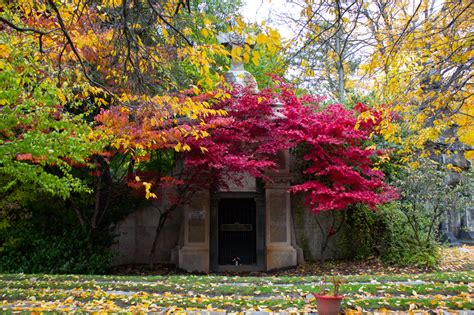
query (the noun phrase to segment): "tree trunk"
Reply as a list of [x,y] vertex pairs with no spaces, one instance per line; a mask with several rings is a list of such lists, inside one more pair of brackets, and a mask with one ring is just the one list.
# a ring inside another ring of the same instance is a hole
[[321,268],[325,268],[324,267],[325,260],[324,255],[327,245],[327,233],[325,233],[324,229],[321,223],[317,217],[317,215],[314,216],[315,220],[319,228],[321,235],[321,239],[320,256],[319,263]]
[[321,223],[315,215],[315,218],[316,222],[320,230],[322,239],[320,250],[320,258],[319,262],[322,269],[324,269],[325,260],[325,256],[324,255],[328,246],[329,242],[330,239],[339,232],[343,225],[345,221],[346,215],[346,210],[343,211],[342,214],[343,215],[339,225],[336,229],[335,227],[337,222],[335,210],[331,210],[332,220],[331,225],[328,231],[326,232],[323,227]]
[[335,36],[335,44],[336,54],[338,59],[336,63],[337,73],[337,83],[338,101],[342,104],[345,100],[345,89],[344,80],[345,74],[344,76],[343,60],[343,56],[341,44],[341,26],[339,22],[338,24],[338,29]]
[[150,248],[149,259],[149,266],[151,270],[153,268],[154,260],[156,252],[156,248],[158,243],[159,237],[166,222],[169,216],[169,214],[177,208],[177,205],[173,205],[164,212],[160,213],[160,215],[158,223],[155,232],[154,238],[151,249]]

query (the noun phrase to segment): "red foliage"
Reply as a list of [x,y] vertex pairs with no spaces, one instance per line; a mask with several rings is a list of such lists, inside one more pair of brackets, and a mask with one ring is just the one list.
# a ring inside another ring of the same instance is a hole
[[90,170],[90,175],[96,177],[100,177],[102,174],[103,173],[99,170],[92,170],[91,172]]
[[354,107],[354,109],[360,113],[364,112],[368,110],[368,108],[365,104],[358,102]]
[[[187,143],[193,148],[186,159],[187,166],[197,170],[205,171],[221,184],[224,175],[246,172],[256,177],[265,178],[265,171],[275,166],[275,153],[302,145],[307,150],[303,158],[310,164],[303,172],[310,178],[303,183],[292,186],[291,192],[306,192],[306,204],[312,212],[331,210],[342,210],[352,204],[361,203],[372,207],[389,201],[397,197],[395,190],[384,182],[384,173],[373,169],[373,162],[381,152],[368,146],[369,137],[380,120],[376,113],[372,114],[377,118],[369,123],[363,124],[356,129],[357,118],[355,112],[346,109],[340,104],[331,105],[325,109],[318,108],[321,98],[304,97],[300,99],[295,96],[293,89],[281,83],[278,94],[273,90],[265,90],[257,95],[244,94],[240,91],[235,92],[234,97],[217,106],[227,110],[228,114],[218,127],[210,131],[211,137],[196,140],[188,138]],[[284,117],[274,117],[271,104],[277,101],[282,104],[282,113]],[[200,152],[199,147],[206,147],[209,152]],[[364,105],[360,104],[359,109],[367,109]],[[216,118],[209,118],[209,123]],[[237,93],[242,96],[236,98]]]
[[[294,185],[291,189],[292,192],[306,192],[306,204],[312,212],[316,212],[328,210],[341,210],[352,204],[360,203],[365,204],[373,208],[377,205],[387,202],[397,197],[395,190],[384,182],[384,174],[380,171],[373,169],[373,162],[381,152],[367,146],[369,136],[373,131],[378,119],[372,124],[365,124],[356,129],[357,118],[354,112],[347,110],[340,104],[329,105],[325,110],[315,107],[303,106],[290,89],[286,89],[284,111],[286,118],[280,125],[280,136],[291,140],[294,145],[304,145],[306,152],[303,159],[310,165],[303,171],[310,179],[301,184]],[[366,107],[359,104],[360,109]]]
[[30,153],[25,153],[23,154],[18,154],[16,155],[16,159],[19,161],[23,161],[32,160],[32,154]]
[[271,105],[272,101],[272,94],[268,91],[264,91],[256,96],[236,89],[232,93],[233,97],[223,102],[215,104],[214,109],[224,109],[228,112],[226,117],[211,116],[202,118],[205,123],[203,127],[211,136],[197,139],[189,137],[184,140],[191,148],[185,159],[185,166],[199,173],[199,177],[208,177],[207,181],[220,186],[226,186],[226,178],[238,183],[244,172],[258,178],[265,178],[264,172],[276,166],[274,154],[280,149],[285,148],[279,142],[280,138],[275,134],[277,123],[274,117]]
[[[305,149],[303,159],[308,163],[304,173],[307,180],[290,187],[293,193],[304,192],[306,196],[306,204],[312,212],[331,210],[341,210],[353,204],[362,203],[373,208],[397,197],[395,190],[384,182],[384,174],[372,167],[380,151],[368,146],[371,134],[380,120],[380,114],[375,112],[371,114],[374,119],[357,124],[357,112],[348,110],[338,103],[324,108],[320,108],[321,97],[306,96],[299,98],[295,95],[294,89],[281,82],[276,88],[264,90],[255,95],[236,89],[230,92],[233,97],[222,102],[210,102],[215,110],[224,109],[228,112],[226,116],[206,116],[188,124],[195,130],[208,133],[209,137],[184,137],[180,134],[173,136],[175,126],[163,124],[150,126],[148,114],[157,112],[141,111],[146,115],[136,116],[134,120],[129,120],[129,114],[119,110],[111,110],[98,116],[96,120],[103,124],[102,128],[111,128],[122,132],[131,143],[138,143],[150,150],[170,149],[178,140],[192,149],[188,152],[181,152],[184,161],[183,168],[184,175],[178,179],[171,177],[157,176],[154,182],[163,187],[178,186],[192,191],[219,186],[226,186],[226,178],[238,183],[246,173],[266,181],[268,170],[276,171],[277,152],[298,147]],[[196,96],[202,101],[212,97],[212,93]],[[356,111],[366,111],[367,107],[362,104],[356,104]],[[274,115],[275,103],[279,103],[280,115]]]

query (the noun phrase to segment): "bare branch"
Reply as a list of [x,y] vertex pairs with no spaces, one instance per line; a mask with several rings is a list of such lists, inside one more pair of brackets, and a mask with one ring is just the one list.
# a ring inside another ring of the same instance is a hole
[[190,46],[193,46],[193,43],[179,30],[173,26],[170,22],[165,19],[163,15],[159,13],[152,3],[151,0],[147,0],[148,3],[150,7],[157,16],[162,21],[169,27],[177,34],[182,38],[184,39],[186,43]]
[[0,21],[17,31],[22,32],[31,32],[39,35],[39,51],[44,54],[43,46],[42,42],[43,36],[47,35],[59,29],[53,29],[45,32],[45,31],[40,30],[32,28],[25,28],[18,26],[4,18],[0,17]]
[[65,24],[59,11],[56,5],[53,0],[48,0],[49,5],[50,5],[55,13],[59,24],[68,44],[69,44],[81,67],[84,75],[89,82],[95,86],[101,88],[105,91],[111,96],[116,99],[115,95],[109,90],[106,87],[92,79],[88,73],[85,65],[78,51],[75,46],[73,41],[68,32],[65,26]]
[[420,2],[412,15],[405,25],[400,35],[392,46],[388,54],[387,61],[389,60],[395,48],[400,42],[403,37],[404,37],[409,25],[410,25],[420,8],[422,3],[423,3],[423,0],[420,0]]

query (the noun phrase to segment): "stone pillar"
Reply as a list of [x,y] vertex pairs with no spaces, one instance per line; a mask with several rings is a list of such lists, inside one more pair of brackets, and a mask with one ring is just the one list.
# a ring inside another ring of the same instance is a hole
[[280,171],[278,173],[270,174],[272,181],[267,182],[265,188],[266,212],[266,269],[271,270],[294,266],[297,266],[297,250],[292,246],[291,235],[292,229],[290,193],[289,192],[291,176],[289,173],[289,152],[281,152],[278,154],[279,158]]
[[191,202],[184,210],[184,246],[179,249],[178,254],[178,267],[189,272],[202,272],[207,273],[210,271],[209,250],[209,228],[210,196],[209,191],[201,191],[196,194]]
[[289,187],[289,183],[277,183],[273,182],[266,185],[265,198],[266,196],[266,266],[267,270],[279,269],[286,267],[296,266],[297,262],[297,251],[291,244],[291,228],[290,205],[290,195],[288,191]]

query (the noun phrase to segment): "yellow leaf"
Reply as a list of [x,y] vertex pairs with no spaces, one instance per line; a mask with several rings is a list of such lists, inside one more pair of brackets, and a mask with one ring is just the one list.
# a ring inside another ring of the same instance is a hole
[[202,28],[201,31],[202,35],[207,38],[208,36],[209,38],[209,30],[208,32],[207,28]]
[[259,44],[264,44],[268,41],[268,37],[266,36],[264,36],[266,35],[262,33],[258,35],[257,34],[256,41]]
[[9,47],[3,44],[0,44],[0,57],[7,57],[9,55],[10,51]]
[[242,60],[241,56],[242,52],[242,48],[238,46],[234,46],[232,49],[231,54],[233,60],[240,61]]
[[255,51],[252,54],[252,63],[257,66],[258,66],[259,62],[260,56],[259,52]]
[[245,53],[244,51],[243,58],[244,63],[249,63],[250,59],[250,56],[248,52],[246,51]]

